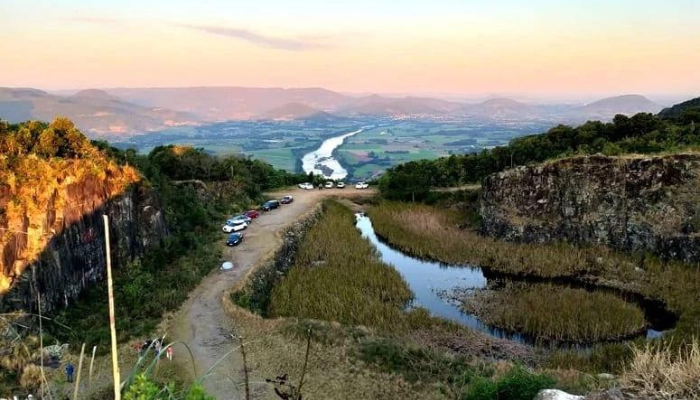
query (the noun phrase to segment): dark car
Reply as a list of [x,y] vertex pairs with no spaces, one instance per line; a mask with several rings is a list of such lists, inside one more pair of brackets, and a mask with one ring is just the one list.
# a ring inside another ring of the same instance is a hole
[[280,204],[289,204],[293,202],[293,196],[289,195],[287,195],[283,197],[280,202],[282,203]]
[[236,232],[231,234],[230,234],[226,242],[226,245],[231,246],[235,246],[241,243],[243,240],[244,235],[242,233]]
[[265,202],[261,207],[261,209],[264,211],[269,211],[273,209],[279,208],[280,204],[280,202],[276,200],[272,200]]
[[260,212],[257,210],[249,210],[245,212],[244,215],[249,218],[254,219],[258,218],[260,216]]

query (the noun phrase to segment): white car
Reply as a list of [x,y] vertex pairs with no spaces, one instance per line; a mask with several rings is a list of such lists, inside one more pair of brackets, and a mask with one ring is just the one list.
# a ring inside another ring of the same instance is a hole
[[341,189],[345,188],[345,183],[343,182],[338,182],[336,186],[337,188]]
[[310,182],[306,182],[298,185],[300,189],[310,190],[314,189],[314,188],[313,184],[309,183]]
[[355,186],[356,189],[366,189],[370,186],[365,182],[358,182]]
[[331,181],[329,181],[325,183],[325,187],[326,189],[330,189],[334,187],[334,183]]
[[225,225],[223,226],[222,231],[226,233],[229,233],[241,231],[246,229],[248,225],[249,224],[243,221],[239,223],[234,223],[234,221],[230,221]]

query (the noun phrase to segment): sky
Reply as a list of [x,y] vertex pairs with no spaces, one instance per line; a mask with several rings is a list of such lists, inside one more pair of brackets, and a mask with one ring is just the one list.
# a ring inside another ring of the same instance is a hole
[[563,97],[634,93],[653,95],[697,95],[700,91],[700,0],[524,0],[371,0],[335,1],[323,0],[219,0],[119,0],[0,0],[0,86],[33,87],[47,90],[120,87],[239,86],[264,87],[321,87],[344,92],[367,93],[437,93],[448,95],[518,94],[522,97]]

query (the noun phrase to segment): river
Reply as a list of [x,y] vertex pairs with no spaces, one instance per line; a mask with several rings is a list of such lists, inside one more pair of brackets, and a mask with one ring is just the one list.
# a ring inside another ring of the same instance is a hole
[[325,178],[337,180],[344,179],[347,175],[347,170],[341,165],[339,161],[332,156],[334,150],[343,144],[346,138],[353,136],[362,132],[363,128],[358,130],[330,138],[324,141],[318,149],[312,152],[305,154],[302,159],[302,168],[306,174],[313,172],[316,175],[323,175]]
[[[459,305],[445,299],[440,293],[458,288],[473,289],[486,288],[487,280],[481,268],[474,266],[458,266],[423,260],[409,256],[390,246],[378,238],[373,228],[371,220],[365,214],[356,214],[356,226],[364,237],[368,239],[379,251],[382,261],[394,267],[402,276],[409,286],[414,295],[411,306],[425,308],[433,315],[450,320],[495,337],[513,340],[523,343],[533,343],[531,339],[519,334],[505,331],[485,324],[475,315],[462,311]],[[657,318],[647,318],[653,325],[646,330],[646,337],[650,339],[662,336],[661,330],[669,328],[654,326],[653,321]],[[645,314],[651,311],[645,309]]]

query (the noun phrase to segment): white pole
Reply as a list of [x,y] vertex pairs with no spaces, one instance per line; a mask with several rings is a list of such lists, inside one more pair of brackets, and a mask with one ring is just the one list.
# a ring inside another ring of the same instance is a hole
[[108,299],[110,322],[112,363],[114,386],[114,400],[121,400],[121,384],[118,361],[117,343],[115,321],[112,275],[111,264],[111,255],[109,233],[109,220],[107,215],[103,215],[105,235],[107,268]]

